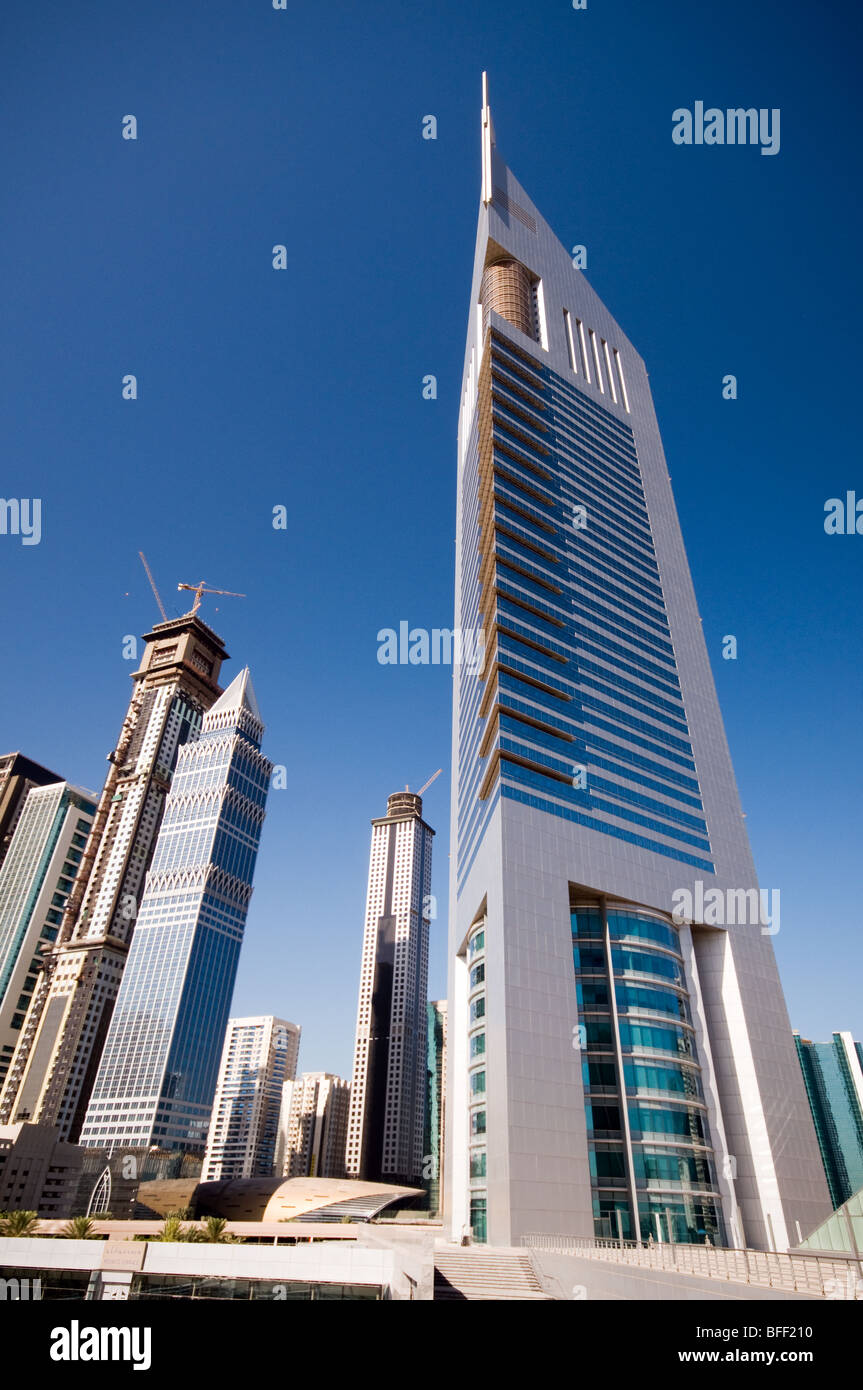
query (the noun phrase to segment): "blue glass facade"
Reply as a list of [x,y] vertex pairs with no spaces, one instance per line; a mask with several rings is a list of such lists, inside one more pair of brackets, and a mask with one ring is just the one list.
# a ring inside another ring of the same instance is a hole
[[580,904],[571,915],[595,1234],[599,1236],[667,1240],[678,1242],[724,1244],[726,1236],[684,963],[675,926],[657,914],[634,908]]
[[831,1043],[816,1043],[794,1036],[833,1207],[838,1208],[863,1187],[863,1047],[846,1033],[834,1033]]
[[126,967],[80,1142],[111,1147],[154,1143],[163,1148],[204,1150],[265,810],[271,766],[259,750],[263,730],[248,677],[244,671],[205,716],[201,738],[181,749]]
[[5,1080],[43,966],[44,954],[57,939],[65,907],[86,846],[86,842],[96,809],[96,799],[63,782],[32,787],[25,802],[0,869],[0,1088]]
[[501,334],[488,335],[476,419],[486,419],[486,430],[471,433],[462,483],[464,514],[481,539],[462,571],[462,623],[487,633],[485,671],[464,673],[460,713],[463,756],[459,786],[459,888],[464,882],[498,794],[709,873],[714,866],[652,537],[633,432],[628,425]]

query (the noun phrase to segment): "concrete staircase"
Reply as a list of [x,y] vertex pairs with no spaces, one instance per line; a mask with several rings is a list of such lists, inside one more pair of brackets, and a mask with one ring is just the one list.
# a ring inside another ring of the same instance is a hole
[[543,1291],[534,1271],[529,1255],[511,1249],[495,1249],[483,1246],[463,1247],[454,1246],[434,1249],[434,1301],[492,1300],[514,1300],[553,1301]]

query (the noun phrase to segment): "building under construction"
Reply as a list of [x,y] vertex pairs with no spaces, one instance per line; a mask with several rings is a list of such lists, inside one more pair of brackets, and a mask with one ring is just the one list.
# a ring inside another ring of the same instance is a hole
[[57,1126],[63,1139],[77,1140],[120,983],[177,756],[181,745],[198,737],[204,714],[220,696],[219,673],[227,654],[220,638],[196,615],[204,585],[198,585],[193,609],[185,616],[160,622],[144,637],[145,647],[140,667],[133,675],[133,694],[110,765],[76,881],[68,901],[55,946],[48,956],[29,1008],[0,1098],[0,1124],[29,1121]]

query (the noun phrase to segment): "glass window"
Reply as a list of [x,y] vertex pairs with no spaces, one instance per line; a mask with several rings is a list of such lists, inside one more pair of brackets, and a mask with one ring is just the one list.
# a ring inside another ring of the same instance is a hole
[[684,984],[682,967],[679,962],[669,957],[615,947],[612,951],[612,962],[615,973],[622,972],[657,975],[679,984]]
[[470,1222],[473,1239],[479,1243],[485,1243],[487,1239],[487,1195],[472,1194],[470,1205]]
[[584,1083],[586,1087],[616,1088],[617,1082],[615,1066],[613,1062],[599,1062],[586,1060],[582,1062]]
[[591,1148],[589,1155],[590,1169],[593,1179],[625,1179],[626,1172],[623,1148],[596,1149]]
[[592,1133],[597,1136],[614,1135],[622,1132],[620,1107],[616,1104],[603,1104],[592,1101],[585,1106],[585,1110],[588,1133]]

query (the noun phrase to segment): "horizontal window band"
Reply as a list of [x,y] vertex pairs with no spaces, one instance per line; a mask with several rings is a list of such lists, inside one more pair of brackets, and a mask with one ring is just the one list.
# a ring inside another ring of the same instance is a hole
[[670,847],[650,841],[645,837],[632,834],[617,827],[608,825],[526,792],[520,788],[501,783],[501,797],[518,801],[549,814],[572,821],[585,827],[624,841],[662,856],[714,874],[715,870],[713,862],[677,851]]

